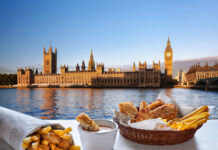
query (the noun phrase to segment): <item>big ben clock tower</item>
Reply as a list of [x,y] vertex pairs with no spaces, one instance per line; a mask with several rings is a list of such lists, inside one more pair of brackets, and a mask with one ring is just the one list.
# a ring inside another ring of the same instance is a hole
[[165,71],[166,75],[172,78],[172,63],[173,55],[173,51],[171,47],[171,42],[170,44],[169,36],[168,38],[167,45],[165,49]]

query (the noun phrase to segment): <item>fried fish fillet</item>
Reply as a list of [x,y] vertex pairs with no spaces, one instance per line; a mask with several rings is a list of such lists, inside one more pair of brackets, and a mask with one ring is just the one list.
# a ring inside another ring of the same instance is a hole
[[137,109],[132,102],[121,102],[123,103],[119,103],[119,106],[120,112],[126,114],[126,115],[132,117],[130,118],[135,118],[136,114],[138,114],[138,110]]
[[177,107],[175,105],[171,104],[163,104],[165,105],[160,106],[153,110],[149,111],[149,112],[153,118],[160,118],[164,119],[171,120],[175,118],[176,118],[177,112]]
[[162,100],[158,99],[158,100],[150,104],[148,107],[150,110],[154,110],[156,108],[165,104]]
[[147,110],[148,109],[147,104],[145,101],[141,101],[139,108],[139,112],[143,110]]
[[99,131],[99,126],[94,122],[95,121],[91,119],[87,114],[83,113],[81,113],[81,115],[80,113],[78,117],[76,117],[76,119],[77,121],[81,123],[80,124],[83,128],[84,129],[90,131]]
[[139,112],[134,119],[131,119],[131,122],[137,122],[149,119],[152,119],[153,117],[151,113],[150,114],[149,110],[145,104],[146,102],[145,103],[142,101],[139,108],[140,109]]

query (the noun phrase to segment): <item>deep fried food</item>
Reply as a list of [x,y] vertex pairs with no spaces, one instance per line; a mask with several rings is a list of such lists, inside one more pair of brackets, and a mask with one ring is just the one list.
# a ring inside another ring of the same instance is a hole
[[147,110],[148,109],[147,104],[145,101],[141,101],[139,108],[139,112],[143,110]]
[[177,115],[177,108],[175,105],[171,104],[166,104],[160,99],[156,101],[147,106],[147,104],[145,101],[141,101],[139,108],[139,112],[138,113],[137,109],[132,102],[123,102],[119,104],[120,112],[125,114],[131,117],[131,122],[137,122],[149,119],[160,118],[168,120],[170,120],[174,119]]
[[87,114],[83,113],[81,113],[81,115],[80,113],[78,117],[76,117],[76,119],[79,123],[80,121],[80,124],[83,128],[84,130],[93,131],[99,131],[100,128],[99,127],[94,121],[94,120],[91,119]]
[[131,118],[135,118],[136,114],[138,114],[138,110],[137,109],[132,102],[123,102],[119,104],[119,106],[120,112],[125,114],[131,117]]
[[133,117],[131,120],[131,122],[137,122],[149,119],[152,119],[153,118],[151,114],[149,112],[149,108],[148,110],[147,103],[144,101],[143,100],[140,104],[138,115],[137,113],[134,119]]
[[23,143],[26,144],[28,144],[32,142],[32,138],[30,137],[26,137],[28,138],[23,139]]
[[[70,133],[72,130],[71,126],[65,129],[52,129],[51,125],[46,127],[43,127],[38,130],[34,133],[29,136],[23,140],[23,142],[22,147],[26,150],[67,150],[71,149],[73,150],[75,149],[70,148],[74,146],[74,141],[72,136]],[[79,146],[75,147],[78,148]]]
[[69,149],[70,150],[80,150],[80,146],[75,145],[71,145]]
[[58,145],[59,147],[64,148],[68,148],[72,143],[72,139],[68,140],[66,140],[62,139],[60,143]]
[[174,129],[176,129],[180,131],[187,130],[187,129],[196,128],[206,122],[207,122],[208,118],[210,114],[206,111],[208,111],[207,107],[203,106],[204,107],[201,107],[194,111],[188,115],[182,118],[178,118],[173,120],[167,121],[164,119],[162,120],[164,121],[171,127]]
[[148,109],[146,110],[147,109],[143,109],[136,115],[135,119],[131,119],[131,122],[137,122],[149,119],[152,119],[153,117],[151,113],[150,113]]
[[50,144],[48,143],[50,142],[46,140],[42,140],[41,143],[41,144],[46,145]]
[[32,141],[39,141],[41,137],[40,134],[36,134],[38,135],[34,135],[30,138],[32,138]]
[[67,128],[63,131],[68,134],[69,133],[72,131],[72,128],[70,127]]
[[51,132],[59,136],[61,136],[65,134],[65,131],[63,130],[51,130]]
[[37,150],[40,144],[39,145],[39,141],[35,142],[33,142],[31,148],[33,150]]
[[39,145],[37,150],[50,150],[49,146],[40,144],[41,145]]
[[184,117],[179,119],[179,121],[185,120],[186,119],[192,116],[199,114],[203,112],[208,112],[209,110],[208,106],[206,105],[204,106],[202,106],[197,109],[189,114],[185,116]]
[[175,105],[171,104],[165,104],[161,106],[160,106],[153,110],[149,111],[149,112],[152,116],[154,118],[160,118],[164,119],[171,120],[175,118],[177,114],[177,107]]
[[162,100],[158,99],[158,100],[150,104],[149,104],[148,108],[151,110],[157,109],[156,108],[161,106],[165,104]]
[[52,132],[48,132],[48,133],[42,135],[43,139],[44,139],[50,142],[51,143],[55,144],[59,144],[61,142],[61,138],[53,133]]

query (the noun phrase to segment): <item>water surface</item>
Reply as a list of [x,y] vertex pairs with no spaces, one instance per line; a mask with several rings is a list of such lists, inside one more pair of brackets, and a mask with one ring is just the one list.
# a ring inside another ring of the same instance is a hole
[[112,118],[114,110],[118,110],[118,103],[125,101],[133,101],[137,106],[142,99],[149,103],[155,100],[160,95],[166,95],[178,103],[192,106],[211,105],[215,106],[214,112],[211,115],[210,119],[218,119],[218,92],[210,91],[206,91],[187,89],[181,89],[177,88],[169,89],[102,89],[80,88],[39,88],[31,89],[25,88],[27,89],[0,89],[0,106],[1,106],[21,112],[37,117],[45,119],[74,119],[79,113],[84,112],[88,114],[93,118],[99,119],[108,118]]

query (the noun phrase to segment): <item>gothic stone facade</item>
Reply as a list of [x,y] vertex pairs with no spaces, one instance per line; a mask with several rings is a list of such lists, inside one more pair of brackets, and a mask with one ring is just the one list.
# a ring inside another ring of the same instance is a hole
[[[160,70],[160,63],[153,63],[153,68],[148,70],[146,62],[142,63],[139,61],[138,70],[134,62],[133,67],[133,71],[128,72],[114,71],[105,71],[103,63],[95,65],[92,50],[91,51],[90,59],[88,65],[87,69],[86,69],[84,60],[82,64],[81,68],[78,63],[74,71],[68,69],[65,65],[60,67],[60,73],[57,73],[57,50],[55,47],[55,52],[52,52],[52,47],[50,47],[47,53],[44,47],[43,52],[43,73],[38,74],[38,70],[34,71],[33,69],[27,68],[23,69],[19,68],[17,73],[18,83],[18,87],[53,87],[51,86],[58,87],[72,87],[76,86],[93,87],[160,87],[163,82],[163,76],[166,77]],[[166,69],[170,70],[168,72],[172,71],[172,66],[170,67],[168,62],[164,62],[168,64]],[[170,45],[169,38],[167,44],[168,48]],[[172,59],[165,59],[165,61],[172,61]],[[165,50],[165,53],[169,53],[170,52]],[[169,55],[165,55],[165,57],[169,57]]]
[[188,84],[196,84],[199,80],[204,79],[206,79],[218,77],[218,63],[216,63],[212,66],[208,66],[208,63],[205,64],[205,66],[201,66],[199,62],[198,64],[196,64],[190,67],[189,70],[186,75],[186,79]]

